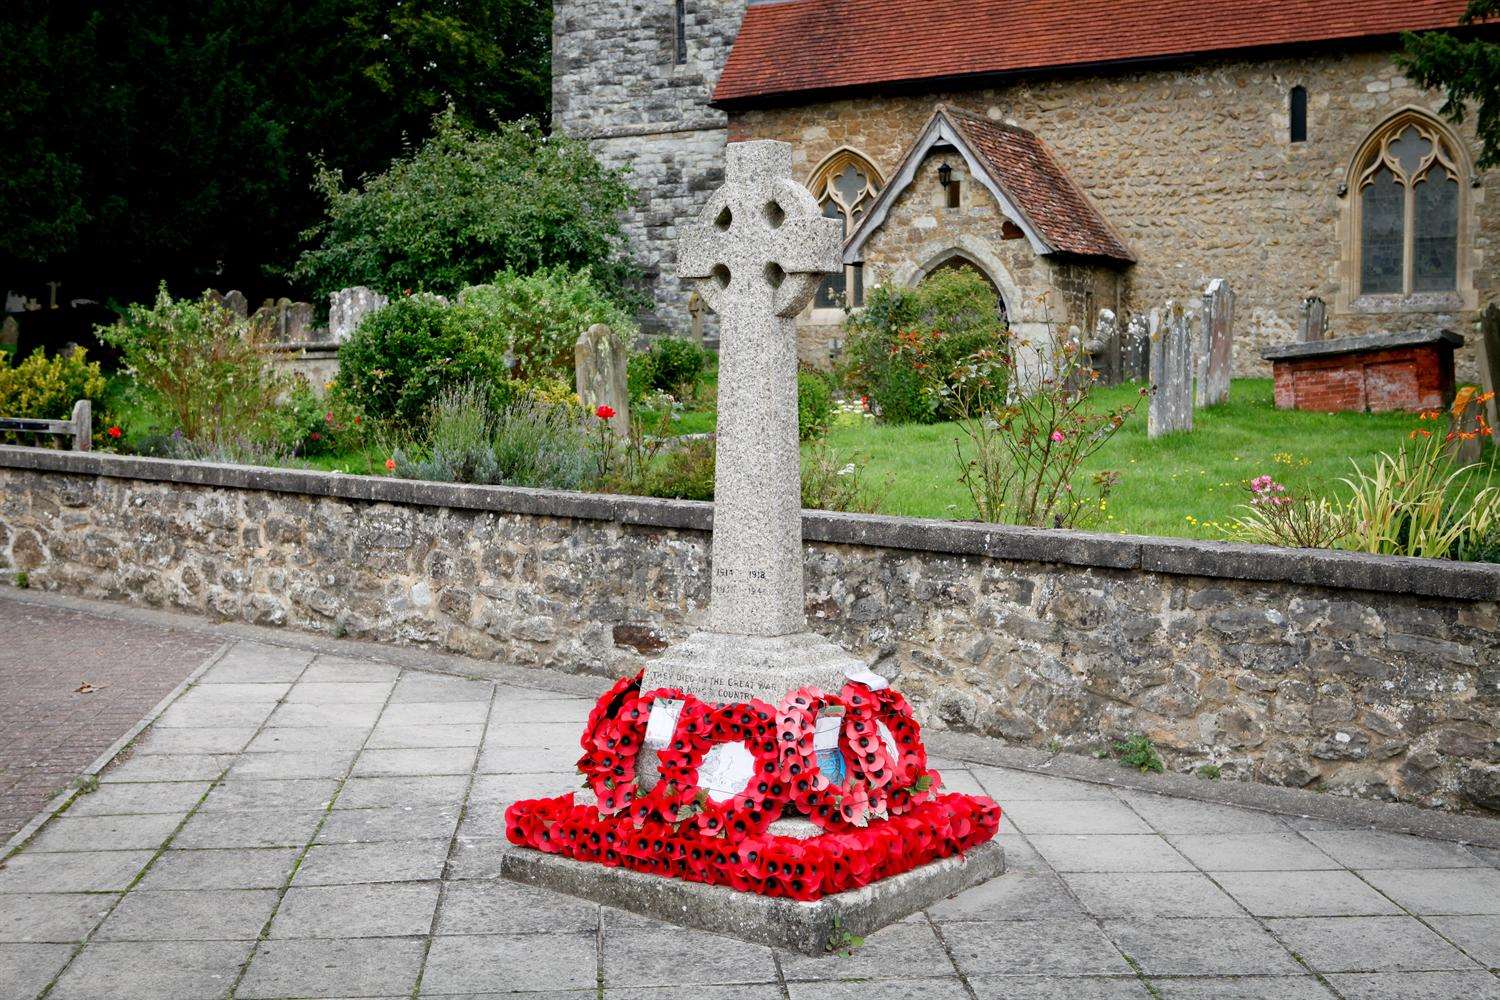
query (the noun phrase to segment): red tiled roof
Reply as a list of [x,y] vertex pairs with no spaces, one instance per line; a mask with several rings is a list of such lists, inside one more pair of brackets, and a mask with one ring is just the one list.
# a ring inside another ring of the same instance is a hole
[[954,108],[944,108],[944,112],[985,164],[992,178],[1053,251],[1103,257],[1133,262],[1134,256],[1038,136],[1029,131]]
[[1466,0],[991,0],[786,0],[750,5],[714,94],[714,102],[753,103],[750,99],[861,86],[1156,59],[1322,41],[1388,37],[1403,31],[1456,26]]
[[892,207],[909,185],[927,154],[935,147],[957,146],[987,183],[1011,208],[1038,253],[1065,253],[1106,258],[1130,264],[1136,260],[1119,236],[1038,136],[1022,128],[994,121],[966,110],[940,105],[920,131],[886,185],[845,242],[845,261],[860,261],[865,242],[884,225]]

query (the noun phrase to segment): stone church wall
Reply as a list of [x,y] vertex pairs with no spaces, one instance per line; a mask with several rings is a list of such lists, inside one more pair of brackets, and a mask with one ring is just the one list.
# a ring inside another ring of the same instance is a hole
[[[1136,732],[1150,737],[1177,771],[1215,762],[1226,777],[1456,809],[1500,809],[1500,566],[808,511],[803,521],[807,608],[813,628],[851,649],[913,697],[927,725],[1000,737],[1013,745],[1089,752]],[[369,639],[576,673],[623,676],[687,633],[708,603],[711,505],[627,497],[472,486],[0,446],[0,581],[24,572],[30,587],[198,612],[220,619]]]
[[707,104],[738,28],[745,0],[694,0],[685,5],[686,61],[675,63],[674,3],[666,0],[559,0],[554,5],[553,44],[553,126],[568,135],[589,140],[603,163],[628,167],[638,198],[624,225],[634,253],[644,266],[658,309],[642,319],[647,332],[687,333],[689,320],[686,308],[688,292],[675,278],[676,227],[696,212],[721,181],[727,117]]
[[[1269,375],[1258,349],[1295,340],[1301,300],[1318,294],[1330,305],[1330,337],[1389,330],[1449,328],[1467,337],[1458,364],[1460,378],[1476,377],[1473,308],[1500,296],[1500,266],[1490,249],[1500,225],[1500,201],[1465,179],[1475,295],[1462,311],[1359,314],[1339,307],[1345,247],[1342,220],[1347,198],[1338,195],[1351,159],[1368,133],[1400,108],[1412,105],[1435,112],[1442,99],[1410,84],[1395,66],[1392,53],[1327,50],[1287,59],[1213,62],[1109,75],[1033,79],[972,91],[864,97],[775,109],[733,113],[729,139],[774,138],[794,143],[797,174],[803,177],[840,146],[858,150],[888,177],[939,100],[968,107],[1037,132],[1125,238],[1140,262],[1126,273],[1125,308],[1147,310],[1171,298],[1197,298],[1210,277],[1226,277],[1237,295],[1236,374]],[[1308,141],[1288,142],[1289,88],[1301,84],[1309,91]],[[1471,159],[1478,154],[1471,122],[1461,129]]]

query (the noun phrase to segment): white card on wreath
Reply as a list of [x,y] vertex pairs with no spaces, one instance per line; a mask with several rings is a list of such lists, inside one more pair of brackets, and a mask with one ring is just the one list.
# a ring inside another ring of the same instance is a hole
[[814,751],[835,749],[838,744],[839,733],[843,720],[842,714],[828,714],[818,716],[815,724],[814,743]]
[[712,801],[717,802],[727,801],[744,790],[754,775],[755,761],[751,751],[741,741],[718,744],[710,748],[704,756],[699,768],[698,783]]
[[671,741],[684,703],[680,700],[659,699],[654,701],[649,715],[644,740],[645,745],[654,749],[665,748]]

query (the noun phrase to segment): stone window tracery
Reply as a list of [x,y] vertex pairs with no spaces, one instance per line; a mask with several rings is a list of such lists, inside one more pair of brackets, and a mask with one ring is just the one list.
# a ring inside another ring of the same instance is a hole
[[1454,292],[1458,287],[1460,221],[1463,201],[1460,160],[1441,128],[1418,114],[1400,115],[1365,143],[1358,160],[1351,185],[1357,234],[1358,294],[1364,296]]
[[[883,187],[883,178],[868,160],[851,150],[840,150],[823,163],[814,173],[809,188],[819,203],[824,217],[842,220],[844,236],[848,236]],[[851,265],[825,279],[815,294],[813,308],[830,309],[862,306],[864,297],[862,267]]]

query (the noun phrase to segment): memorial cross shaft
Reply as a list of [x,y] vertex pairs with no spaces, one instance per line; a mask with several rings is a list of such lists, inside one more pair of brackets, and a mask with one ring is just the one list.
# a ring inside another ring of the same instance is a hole
[[795,317],[812,297],[823,276],[840,268],[840,223],[823,217],[810,194],[791,179],[791,146],[776,141],[733,142],[726,147],[726,181],[683,236],[679,254],[679,276],[696,280],[700,296],[720,318],[719,385],[711,591],[708,627],[713,632],[751,636],[781,636],[803,632],[806,627],[801,539],[800,453],[798,448]]

